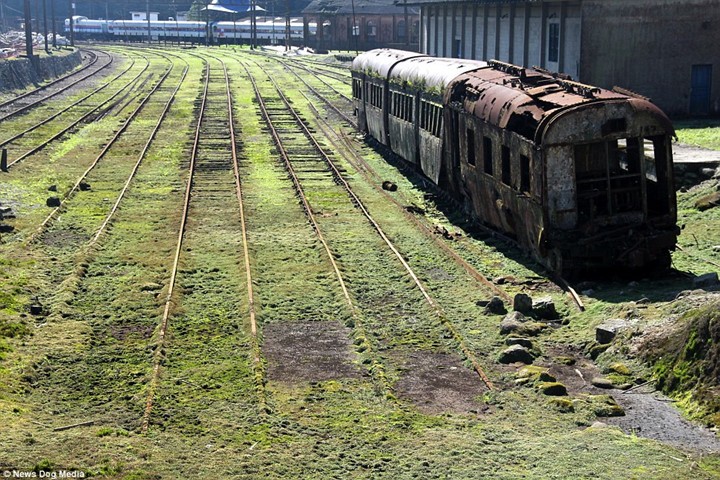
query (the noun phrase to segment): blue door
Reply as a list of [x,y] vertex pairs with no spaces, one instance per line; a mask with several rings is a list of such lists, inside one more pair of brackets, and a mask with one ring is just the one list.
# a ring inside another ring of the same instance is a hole
[[690,114],[705,115],[709,113],[711,94],[712,65],[692,65],[691,82],[690,109]]

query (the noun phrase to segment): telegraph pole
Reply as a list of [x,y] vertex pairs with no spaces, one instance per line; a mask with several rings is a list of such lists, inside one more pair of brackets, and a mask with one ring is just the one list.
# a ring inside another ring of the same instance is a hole
[[33,62],[33,53],[32,34],[31,17],[30,0],[24,0],[24,11],[26,47],[26,54],[29,59]]
[[251,49],[256,49],[256,8],[257,4],[255,0],[251,0]]
[[286,0],[286,7],[285,30],[285,39],[286,51],[290,50],[291,42],[291,29],[290,4],[290,0]]
[[148,44],[150,44],[152,39],[151,38],[151,33],[150,12],[150,7],[149,0],[146,0],[146,13],[148,32]]
[[75,5],[72,0],[68,0],[69,10],[69,17],[70,39],[70,45],[74,47],[74,19],[73,21],[74,7]]
[[56,29],[55,4],[55,0],[50,0],[51,10],[52,33],[53,34],[52,41],[52,45],[54,49],[57,48],[57,43],[56,38],[57,34]]
[[45,52],[49,54],[48,35],[47,12],[46,4],[46,0],[42,0],[43,13],[44,35],[44,40]]

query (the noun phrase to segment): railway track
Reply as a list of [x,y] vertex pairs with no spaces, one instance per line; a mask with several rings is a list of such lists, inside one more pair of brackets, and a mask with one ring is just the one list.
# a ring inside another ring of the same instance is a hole
[[[479,361],[443,310],[430,293],[408,262],[388,236],[344,178],[344,173],[316,140],[279,86],[269,77],[275,90],[274,94],[282,104],[268,107],[264,99],[268,94],[263,95],[260,91],[256,90],[259,103],[265,104],[268,123],[282,126],[276,130],[281,134],[278,141],[282,148],[293,152],[293,169],[303,192],[310,183],[313,191],[329,190],[324,193],[311,193],[319,197],[336,195],[338,185],[347,196],[352,207],[359,210],[366,221],[385,246],[392,254],[396,261],[400,263],[405,273],[411,280],[444,329],[449,332],[484,383],[491,390],[495,388],[481,366]],[[307,209],[321,209],[317,206],[311,207],[309,200]],[[301,197],[307,198],[309,194],[302,193]]]
[[[28,150],[9,161],[7,165],[8,169],[13,167],[24,160],[36,154],[58,139],[71,132],[79,125],[95,119],[105,113],[121,104],[129,95],[136,96],[140,93],[131,92],[132,87],[135,86],[150,67],[150,62],[146,59],[146,63],[140,71],[123,85],[114,93],[108,98],[97,105],[91,108],[79,117],[57,130],[49,132],[50,136],[41,140],[35,145]],[[30,131],[36,130],[39,127],[49,122],[41,122],[31,127]],[[61,113],[65,113],[71,110],[73,106],[63,109]],[[32,144],[37,140],[30,137],[27,141]],[[6,146],[12,140],[4,142]],[[49,129],[55,126],[53,123]],[[58,117],[54,117],[50,120],[53,120]],[[21,138],[24,136],[20,136],[16,138]]]
[[[80,69],[57,79],[34,90],[18,96],[6,102],[0,103],[0,122],[1,122],[37,106],[79,84],[85,80],[98,74],[113,64],[114,58],[106,53],[101,51],[95,52],[88,50],[94,57],[87,65]],[[49,94],[36,99],[32,98],[47,90],[51,90]],[[101,61],[98,56],[104,56],[108,58]],[[92,68],[96,63],[100,63],[96,68]],[[79,78],[72,78],[79,74]],[[84,71],[90,69],[89,73]],[[66,82],[71,79],[72,81]]]
[[[145,433],[150,425],[160,383],[161,369],[166,358],[168,328],[176,300],[177,288],[182,278],[186,282],[192,281],[194,269],[181,270],[181,264],[191,262],[186,252],[199,245],[203,245],[210,250],[218,250],[224,243],[211,243],[202,232],[209,228],[217,230],[239,222],[240,236],[237,242],[242,250],[242,260],[245,283],[242,288],[247,294],[246,307],[241,315],[247,315],[249,325],[250,361],[253,372],[251,380],[262,412],[265,408],[264,377],[259,344],[255,302],[242,187],[240,180],[232,96],[230,90],[230,82],[225,64],[218,60],[219,67],[211,68],[209,60],[206,66],[205,83],[200,105],[190,157],[181,218],[162,318],[158,327],[157,341],[154,350],[152,371],[140,430]],[[174,343],[181,345],[192,336],[176,333]],[[227,289],[218,285],[215,293],[220,296],[228,295]],[[205,284],[206,289],[212,289],[212,285]]]

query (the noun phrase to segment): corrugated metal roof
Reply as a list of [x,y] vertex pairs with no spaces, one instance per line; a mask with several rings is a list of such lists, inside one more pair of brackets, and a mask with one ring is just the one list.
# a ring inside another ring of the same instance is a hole
[[386,78],[392,67],[398,62],[409,58],[421,56],[428,57],[425,55],[401,50],[389,49],[376,49],[368,52],[363,52],[354,59],[352,65],[352,69],[356,71],[364,71],[370,69],[376,72],[381,76]]
[[453,79],[462,74],[481,68],[487,67],[488,63],[481,61],[473,60],[429,57],[425,57],[411,58],[405,61],[399,63],[391,70],[390,79],[396,81],[404,81],[418,86],[423,85],[425,89],[430,89],[437,88],[444,90]]

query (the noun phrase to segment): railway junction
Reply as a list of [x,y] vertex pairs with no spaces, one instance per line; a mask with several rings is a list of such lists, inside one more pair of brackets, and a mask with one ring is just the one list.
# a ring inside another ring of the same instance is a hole
[[[0,471],[73,471],[100,478],[714,478],[720,474],[720,443],[716,438],[720,235],[718,180],[711,162],[688,175],[677,191],[679,235],[670,271],[566,280],[550,272],[506,237],[472,220],[447,193],[357,129],[349,64],[333,55],[292,57],[243,47],[181,48],[108,44],[81,48],[81,65],[51,83],[0,92],[0,148],[4,151],[0,185]],[[677,124],[680,143],[691,129]]]

